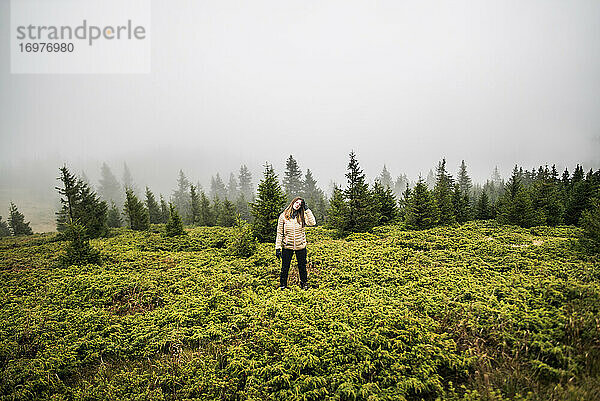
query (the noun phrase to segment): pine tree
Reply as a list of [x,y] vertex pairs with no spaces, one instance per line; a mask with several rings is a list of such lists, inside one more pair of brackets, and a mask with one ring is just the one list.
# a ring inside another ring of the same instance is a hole
[[438,218],[438,212],[435,199],[420,176],[417,183],[410,193],[410,197],[408,202],[406,216],[405,215],[406,226],[410,229],[416,229],[418,230],[431,228],[437,224]]
[[532,201],[533,207],[540,215],[542,220],[539,224],[554,226],[562,223],[564,211],[564,207],[558,183],[549,173],[546,169],[540,172],[532,185]]
[[291,202],[292,199],[297,196],[301,196],[303,192],[302,172],[299,167],[297,162],[291,154],[286,162],[286,169],[284,175],[283,182],[283,186],[285,193],[287,202]]
[[236,217],[238,214],[235,209],[235,207],[226,197],[221,208],[221,212],[218,217],[217,225],[224,227],[233,227],[236,221]]
[[32,230],[29,225],[30,223],[24,221],[24,215],[18,211],[17,206],[12,202],[10,202],[9,216],[8,221],[8,225],[13,236],[26,235],[31,235],[33,234]]
[[285,196],[279,184],[277,176],[274,171],[272,165],[266,162],[265,167],[264,176],[259,184],[256,199],[250,203],[251,207],[251,212],[254,218],[252,227],[257,239],[262,242],[274,242],[276,235],[278,217],[286,206]]
[[329,202],[329,207],[327,210],[327,218],[325,226],[332,229],[336,229],[340,237],[348,234],[347,227],[349,212],[345,197],[344,192],[337,184],[334,184],[332,197]]
[[122,221],[120,216],[120,212],[117,206],[114,201],[111,201],[111,207],[108,211],[107,216],[107,226],[111,228],[118,228],[122,226]]
[[222,212],[222,207],[220,199],[218,197],[214,197],[212,203],[212,209],[213,221],[214,225],[218,225],[218,223],[220,216]]
[[350,154],[350,160],[348,166],[348,171],[345,175],[347,179],[348,184],[344,192],[348,207],[348,219],[345,231],[358,232],[364,232],[370,230],[377,222],[376,206],[372,195],[365,180],[365,175],[360,167],[353,151]]
[[216,216],[214,216],[212,206],[211,208],[210,202],[208,198],[204,192],[200,192],[200,203],[199,226],[214,226],[216,222]]
[[497,221],[503,224],[508,224],[517,225],[523,227],[530,227],[540,222],[539,216],[533,208],[529,193],[522,183],[523,175],[523,171],[515,166],[512,175],[506,185],[505,192],[499,200]]
[[96,193],[84,182],[80,180],[78,181],[79,191],[79,201],[75,206],[74,212],[75,214],[76,222],[84,226],[86,234],[89,238],[95,238],[104,236],[108,233],[107,216],[108,207],[106,202],[100,199]]
[[2,216],[0,216],[0,238],[3,237],[9,236],[11,235],[10,230],[7,223],[4,221],[2,221]]
[[188,220],[189,220],[192,225],[198,224],[201,220],[200,215],[200,198],[198,194],[194,185],[190,185],[190,212],[191,214]]
[[158,203],[155,198],[155,196],[149,188],[150,187],[146,186],[145,195],[146,199],[145,200],[145,204],[148,211],[149,218],[150,224],[158,224],[162,223],[162,215],[160,207]]
[[148,230],[150,226],[148,212],[141,201],[137,198],[131,189],[127,187],[126,192],[126,198],[123,213],[128,226],[130,229],[139,231]]
[[381,184],[384,188],[392,188],[393,190],[393,185],[391,175],[387,169],[385,164],[384,163],[383,169],[378,179]]
[[107,164],[103,162],[101,169],[101,177],[99,181],[100,187],[99,185],[98,192],[102,199],[108,202],[113,201],[119,206],[122,205],[123,202],[121,190],[121,186]]
[[592,193],[592,189],[588,180],[585,180],[585,175],[582,167],[578,164],[575,169],[572,176],[566,198],[566,205],[564,216],[565,223],[570,224],[577,225],[584,210],[588,208]]
[[166,224],[170,215],[170,210],[161,193],[160,198],[160,213],[161,211],[160,218],[160,223],[165,224]]
[[60,211],[56,213],[57,217],[57,231],[64,232],[68,223],[80,224],[85,228],[86,234],[89,238],[95,238],[106,235],[108,231],[107,220],[107,214],[108,208],[106,202],[100,199],[87,183],[80,179],[77,179],[74,174],[70,173],[67,167],[63,166],[60,170],[60,175],[57,179],[62,182],[62,187],[55,187],[61,196],[61,202],[62,206]]
[[405,187],[406,187],[404,191],[403,191],[401,195],[402,195],[399,201],[399,219],[404,220],[406,220],[406,215],[408,211],[408,207],[411,196],[411,190],[409,186],[408,182],[406,182]]
[[239,214],[240,214],[240,218],[241,218],[246,221],[250,221],[252,218],[250,210],[250,206],[248,201],[245,196],[241,191],[235,202],[235,207]]
[[405,173],[401,175],[396,178],[396,180],[394,186],[394,194],[399,198],[397,199],[401,199],[406,188],[409,184],[409,182],[408,178]]
[[321,222],[325,221],[327,205],[327,201],[323,190],[318,187],[310,169],[308,169],[304,178],[304,184],[303,191],[301,195],[305,200],[310,209],[313,213],[317,222]]
[[427,176],[426,180],[426,184],[428,188],[430,191],[434,189],[435,188],[436,180],[436,175],[432,172],[434,171],[430,169]]
[[244,195],[245,199],[249,202],[253,201],[254,197],[254,191],[252,183],[252,176],[246,165],[241,165],[238,177],[239,183],[240,192]]
[[485,190],[483,190],[478,198],[477,203],[475,209],[475,218],[479,220],[486,220],[492,218],[492,214],[490,209],[490,205],[488,196]]
[[459,183],[457,181],[454,185],[452,193],[452,202],[455,214],[456,222],[462,223],[471,220],[471,212],[470,199],[468,193],[463,192]]
[[74,221],[79,216],[76,216],[76,206],[80,201],[80,185],[75,175],[70,172],[66,166],[64,166],[58,170],[60,170],[60,175],[57,179],[61,181],[63,185],[62,187],[54,187],[58,192],[62,196],[60,200],[62,206],[60,211],[55,213],[57,217],[57,232],[63,232],[66,228],[66,224]]
[[389,186],[384,186],[378,178],[373,185],[373,195],[377,208],[377,214],[378,218],[377,225],[393,224],[398,218],[399,212],[396,198],[392,190]]
[[466,164],[462,159],[457,178],[457,184],[458,182],[460,192],[464,195],[465,193],[468,197],[470,195],[472,186],[472,181],[468,174]]
[[173,204],[169,204],[169,217],[165,226],[165,235],[169,237],[184,235],[187,235],[183,227],[183,223],[176,209]]
[[84,226],[73,221],[68,221],[66,225],[64,232],[65,237],[69,242],[66,248],[66,253],[60,256],[60,261],[62,266],[66,267],[74,265],[80,266],[90,264],[101,264],[101,259],[100,252],[91,246],[86,229]]
[[185,218],[190,215],[190,201],[189,197],[190,189],[191,184],[185,175],[182,170],[180,170],[177,182],[177,189],[173,193],[173,203],[179,214]]
[[136,196],[139,196],[139,191],[134,182],[133,177],[130,171],[126,162],[124,162],[123,173],[123,179],[122,177],[123,185],[123,189],[125,189],[130,188]]
[[238,184],[234,174],[230,172],[229,181],[227,185],[227,199],[236,199],[238,196],[240,192],[238,188]]
[[211,177],[211,184],[210,197],[214,199],[214,198],[218,198],[220,200],[224,199],[226,195],[227,191],[225,185],[222,180],[219,174],[217,172],[216,177]]
[[454,223],[456,220],[452,198],[453,180],[450,174],[446,170],[446,163],[445,159],[442,159],[437,168],[436,181],[433,193],[438,211],[438,224],[445,225]]

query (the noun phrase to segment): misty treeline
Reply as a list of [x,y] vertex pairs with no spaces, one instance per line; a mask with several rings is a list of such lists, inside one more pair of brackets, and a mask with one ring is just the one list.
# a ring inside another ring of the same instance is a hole
[[[553,164],[527,170],[515,165],[510,177],[505,182],[495,168],[490,179],[483,184],[472,183],[465,160],[460,163],[456,176],[451,175],[444,158],[428,174],[426,180],[421,176],[412,184],[403,173],[394,180],[385,166],[370,186],[354,152],[350,152],[346,175],[347,181],[344,187],[334,183],[333,193],[329,199],[317,184],[310,169],[304,173],[292,155],[288,157],[284,174],[281,181],[268,162],[256,190],[249,169],[242,164],[237,174],[231,173],[226,185],[218,173],[212,177],[208,193],[198,182],[194,183],[180,169],[173,192],[168,196],[156,194],[147,186],[141,191],[125,163],[121,183],[104,162],[96,192],[83,172],[78,178],[65,167],[61,169],[62,188],[57,188],[63,197],[71,190],[73,203],[70,217],[82,224],[90,238],[105,236],[110,228],[126,227],[136,230],[149,230],[152,224],[169,224],[170,233],[183,233],[183,226],[234,226],[238,219],[250,222],[257,240],[272,241],[275,237],[275,223],[282,210],[296,196],[303,197],[319,223],[336,230],[342,236],[352,232],[365,232],[378,225],[403,224],[409,229],[423,229],[475,220],[496,219],[499,223],[530,227],[540,225],[578,225],[591,232],[597,231],[600,182],[600,170],[585,172],[579,163],[571,173],[566,169],[560,174]],[[4,235],[28,234],[32,231],[13,203],[8,225],[0,219],[0,232]],[[62,209],[57,212],[57,231],[65,232],[70,202],[63,199]]]

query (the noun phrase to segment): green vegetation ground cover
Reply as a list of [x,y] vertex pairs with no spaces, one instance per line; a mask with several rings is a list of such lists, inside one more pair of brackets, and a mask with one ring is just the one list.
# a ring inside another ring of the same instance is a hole
[[[255,255],[239,259],[226,252],[231,228],[202,227],[189,230],[187,236],[168,238],[156,232],[113,231],[111,237],[91,241],[104,258],[104,265],[60,267],[59,259],[67,244],[51,234],[1,239],[0,246],[0,399],[270,399],[341,400],[428,399],[595,399],[600,393],[600,261],[578,250],[579,229],[571,226],[520,228],[486,221],[420,231],[406,231],[400,226],[383,226],[342,239],[322,227],[307,228],[310,290],[278,290],[279,261],[275,258],[273,244],[260,244]],[[298,283],[295,267],[289,280]]]

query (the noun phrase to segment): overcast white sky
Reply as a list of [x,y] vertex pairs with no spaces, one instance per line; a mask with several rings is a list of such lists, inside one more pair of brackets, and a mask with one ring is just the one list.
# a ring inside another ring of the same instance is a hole
[[174,179],[180,167],[205,185],[216,171],[225,179],[243,163],[258,173],[266,160],[282,173],[288,154],[293,154],[303,168],[310,167],[325,190],[330,179],[342,182],[350,150],[354,149],[365,172],[372,179],[386,163],[393,175],[407,173],[412,180],[446,156],[450,172],[455,173],[461,159],[465,159],[475,180],[485,180],[496,164],[505,176],[516,162],[528,168],[549,162],[572,168],[578,161],[595,168],[600,167],[600,4],[598,0],[474,1],[230,1],[152,1],[152,73],[119,75],[11,75],[8,49],[10,23],[9,0],[0,0],[0,166],[5,173],[31,159],[44,160],[59,167],[64,160],[96,178],[102,161],[112,162],[118,176],[124,159],[142,185]]

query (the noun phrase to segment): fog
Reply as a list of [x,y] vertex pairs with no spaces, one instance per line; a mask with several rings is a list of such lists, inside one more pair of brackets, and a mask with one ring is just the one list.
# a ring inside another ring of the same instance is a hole
[[[571,171],[578,162],[588,169],[600,166],[600,1],[464,1],[450,2],[418,1],[151,1],[151,74],[10,74],[10,2],[1,0],[0,11],[0,215],[6,216],[10,199],[21,205],[35,230],[51,224],[56,195],[52,193],[62,163],[97,183],[102,162],[107,162],[119,179],[126,161],[139,188],[146,185],[167,196],[175,186],[179,169],[208,190],[211,176],[219,173],[224,182],[244,164],[252,171],[254,185],[260,180],[265,162],[271,163],[281,178],[290,153],[304,171],[310,168],[322,189],[329,193],[332,182],[344,183],[349,151],[354,150],[370,182],[386,166],[394,178],[403,173],[413,180],[432,169],[443,157],[454,175],[463,158],[475,183],[487,180],[496,165],[505,178],[515,164],[530,169],[547,163]],[[34,205],[42,205],[39,212],[33,213]]]

